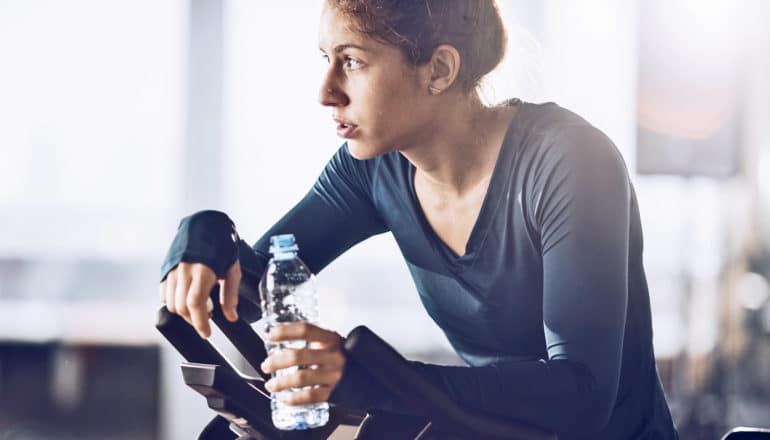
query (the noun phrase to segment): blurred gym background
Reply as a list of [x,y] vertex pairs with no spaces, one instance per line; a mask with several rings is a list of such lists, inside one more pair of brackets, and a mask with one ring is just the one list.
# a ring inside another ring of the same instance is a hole
[[[0,0],[0,439],[191,439],[211,417],[203,399],[183,385],[178,356],[154,330],[160,262],[182,216],[203,208],[223,209],[237,222],[241,235],[251,242],[305,193],[339,144],[328,111],[315,102],[324,64],[316,47],[320,1],[182,0]],[[498,0],[508,24],[511,42],[506,61],[483,87],[490,103],[514,96],[533,102],[553,101],[580,114],[609,135],[623,152],[638,192],[646,241],[645,261],[650,284],[658,364],[682,439],[713,439],[733,425],[770,425],[770,126],[770,2],[763,0]],[[447,363],[458,362],[445,339],[424,312],[393,239],[383,234],[354,248],[318,276],[323,324],[344,334],[357,324],[367,324],[409,357]]]

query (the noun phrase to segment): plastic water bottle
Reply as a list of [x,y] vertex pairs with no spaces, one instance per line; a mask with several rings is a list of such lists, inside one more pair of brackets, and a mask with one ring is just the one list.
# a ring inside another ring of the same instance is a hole
[[[318,324],[319,317],[317,296],[314,284],[314,276],[303,262],[297,256],[298,247],[293,234],[272,236],[270,251],[272,256],[260,284],[260,293],[265,331],[269,332],[272,327],[280,323],[305,321]],[[271,394],[272,419],[276,428],[284,430],[306,429],[323,426],[329,421],[329,406],[327,402],[307,405],[290,406],[279,401],[284,393],[292,393],[293,389]],[[278,343],[265,343],[268,353],[286,348],[302,349],[308,345],[303,339]],[[286,375],[294,373],[298,367],[292,367],[274,372],[273,377]]]

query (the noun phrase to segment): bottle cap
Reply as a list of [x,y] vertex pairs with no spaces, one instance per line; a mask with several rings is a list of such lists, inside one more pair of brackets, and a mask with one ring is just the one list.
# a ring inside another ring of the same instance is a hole
[[270,238],[270,253],[283,252],[289,252],[298,250],[294,234],[283,234],[281,235],[275,235]]

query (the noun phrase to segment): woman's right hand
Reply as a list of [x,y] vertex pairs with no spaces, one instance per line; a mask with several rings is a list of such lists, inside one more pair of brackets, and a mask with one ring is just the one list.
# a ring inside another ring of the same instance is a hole
[[193,326],[202,338],[208,338],[211,332],[209,322],[213,305],[210,297],[211,291],[216,283],[220,283],[220,302],[224,316],[230,321],[234,321],[238,319],[236,308],[238,301],[238,293],[241,277],[241,269],[240,264],[237,259],[229,268],[223,278],[218,279],[214,271],[205,264],[180,262],[166,277],[159,287],[159,294],[161,302],[165,303],[169,312],[177,314],[185,319],[189,324]]

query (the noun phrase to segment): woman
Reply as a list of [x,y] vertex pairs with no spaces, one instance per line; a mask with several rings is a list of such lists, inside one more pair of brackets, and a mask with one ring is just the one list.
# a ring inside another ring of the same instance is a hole
[[[506,43],[502,20],[493,0],[326,0],[321,19],[320,48],[328,64],[320,91],[319,102],[330,108],[339,135],[346,140],[306,196],[251,248],[238,239],[231,222],[223,213],[203,212],[184,219],[164,265],[160,295],[170,311],[185,317],[205,338],[210,334],[206,301],[217,280],[223,285],[222,305],[228,319],[235,319],[241,272],[260,274],[268,259],[269,236],[282,233],[295,233],[304,260],[315,273],[353,245],[375,234],[392,231],[406,260],[425,307],[468,366],[453,367],[414,363],[414,368],[466,407],[550,429],[562,438],[661,439],[677,438],[654,363],[649,299],[642,262],[642,237],[637,203],[622,158],[609,139],[578,116],[553,104],[535,105],[514,99],[497,106],[484,106],[477,94],[478,81],[501,61]],[[261,367],[266,373],[296,365],[318,365],[268,382],[271,391],[304,386],[287,400],[290,405],[329,401],[350,407],[399,410],[399,402],[344,355],[339,334],[313,325],[289,324],[274,329],[272,340],[302,339],[317,342],[315,349],[287,350],[269,356]],[[240,285],[241,295],[254,288]]]

